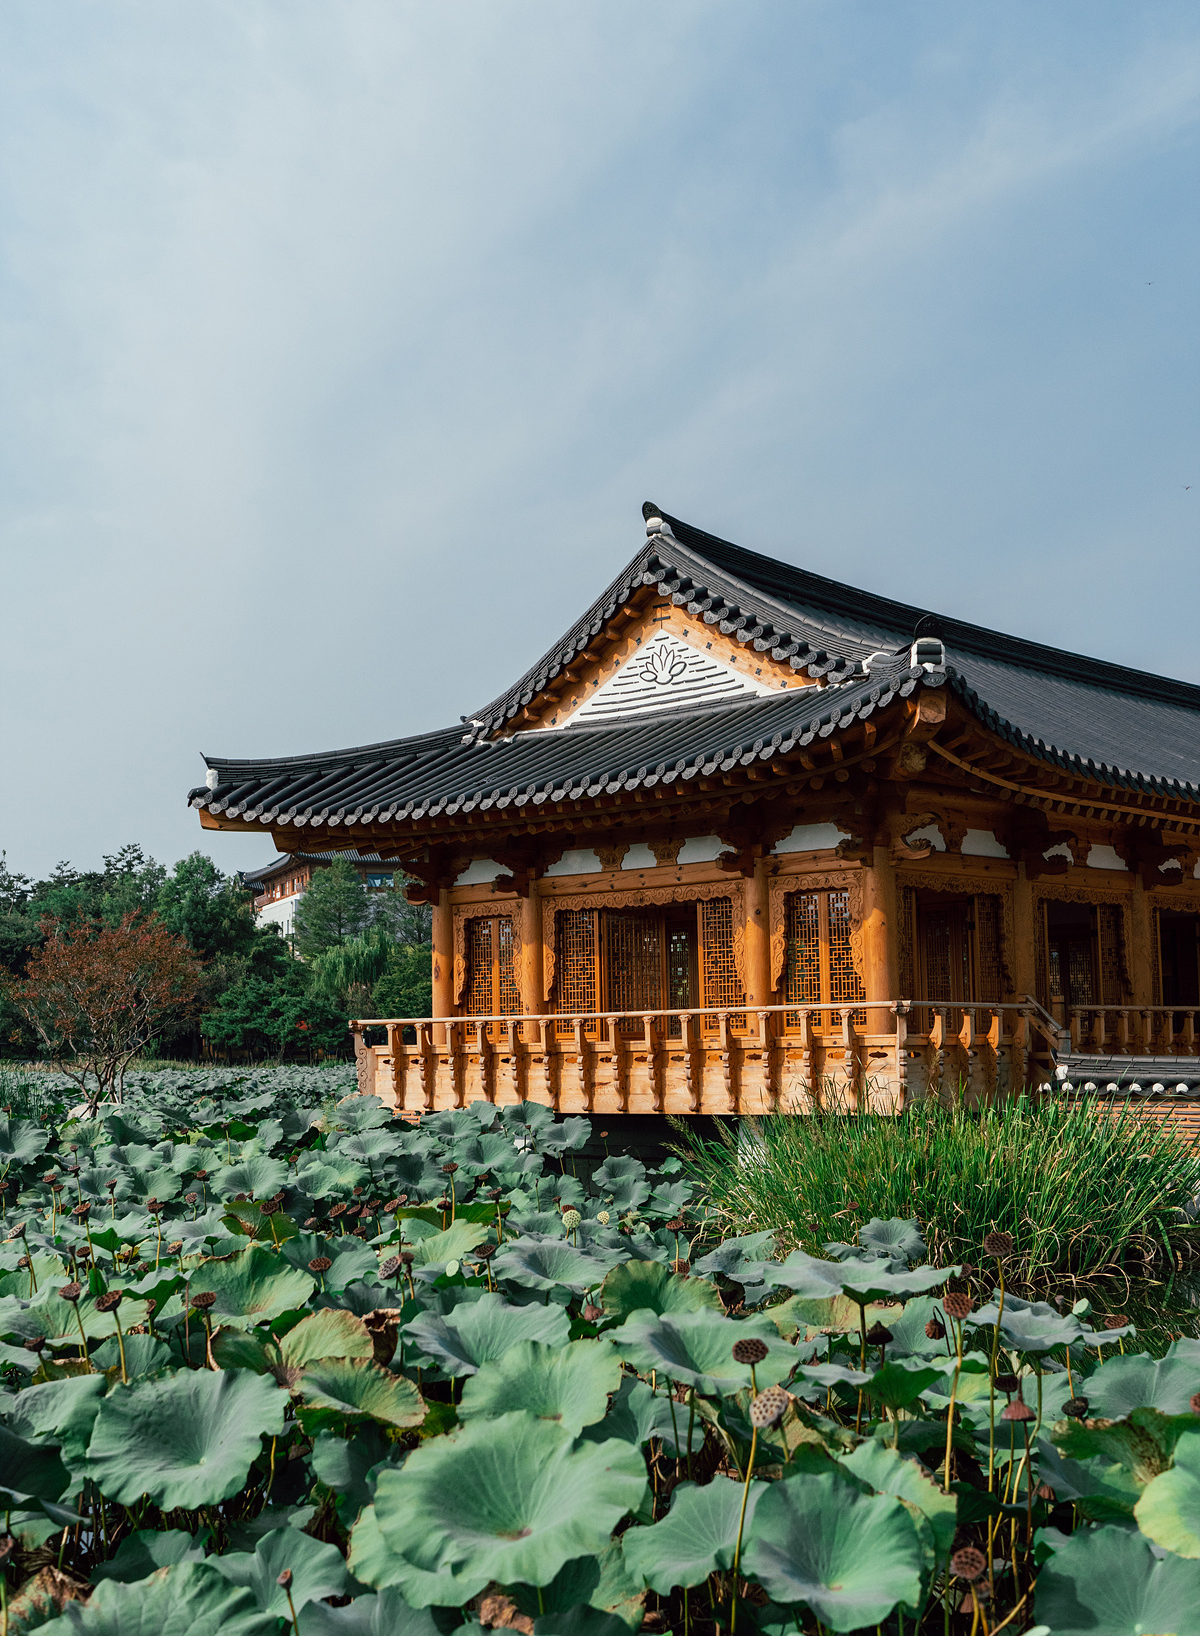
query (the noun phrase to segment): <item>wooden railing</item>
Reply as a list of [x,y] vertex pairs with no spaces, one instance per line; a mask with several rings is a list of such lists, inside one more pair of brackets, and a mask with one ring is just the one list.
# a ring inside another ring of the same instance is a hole
[[[360,1084],[399,1109],[416,1111],[461,1106],[480,1097],[505,1104],[531,1098],[562,1112],[724,1114],[848,1104],[860,1111],[898,1111],[911,1097],[964,1095],[973,1103],[997,1100],[1010,1091],[1051,1081],[1060,1036],[1058,1026],[1033,999],[1000,1004],[945,1004],[904,1000],[743,1007],[529,1015],[358,1020],[352,1023]],[[383,1031],[380,1043],[367,1043],[368,1031]],[[909,1026],[914,1014],[924,1025],[918,1033]]]
[[1156,1057],[1171,1056],[1195,1057],[1200,1045],[1200,1007],[1156,1006],[1085,1006],[1070,1008],[1067,1018],[1072,1051],[1093,1055],[1136,1056]]

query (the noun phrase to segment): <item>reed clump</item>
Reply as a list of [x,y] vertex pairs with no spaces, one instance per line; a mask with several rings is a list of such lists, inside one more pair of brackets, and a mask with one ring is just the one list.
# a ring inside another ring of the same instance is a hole
[[919,1220],[932,1262],[981,1261],[988,1234],[1012,1234],[1011,1281],[1039,1286],[1059,1278],[1081,1282],[1111,1276],[1174,1274],[1200,1257],[1200,1229],[1190,1218],[1200,1190],[1200,1150],[1165,1124],[1141,1119],[1135,1113],[1021,1096],[982,1110],[927,1099],[896,1115],[857,1114],[828,1087],[819,1112],[783,1112],[704,1139],[690,1132],[677,1151],[705,1196],[713,1227],[725,1233],[775,1229],[786,1247],[818,1252],[830,1240],[853,1242],[857,1228],[873,1217]]

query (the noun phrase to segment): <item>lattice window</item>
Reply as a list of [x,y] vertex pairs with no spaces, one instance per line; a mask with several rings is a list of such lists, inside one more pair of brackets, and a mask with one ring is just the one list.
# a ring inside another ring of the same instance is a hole
[[976,944],[976,998],[985,1002],[999,1002],[1004,998],[1005,987],[1002,956],[1002,941],[1001,898],[988,894],[979,894],[975,900]]
[[1124,1004],[1124,914],[1120,904],[1101,904],[1098,910],[1098,924],[1101,1000],[1103,1004],[1118,1006]]
[[[734,1007],[744,1004],[745,996],[744,986],[737,972],[734,951],[732,899],[727,898],[701,900],[700,913],[701,984],[704,1005],[732,1011]],[[730,1020],[736,1029],[745,1026],[744,1014],[735,1014]],[[705,1026],[711,1028],[718,1024],[714,1015],[704,1019]]]
[[902,886],[900,890],[899,977],[901,998],[915,999],[918,985],[916,974],[916,943],[917,899],[914,887]]
[[[592,909],[559,910],[555,917],[556,960],[555,964],[554,1011],[575,1016],[594,1014],[598,1009],[597,913]],[[557,1031],[561,1036],[571,1032],[570,1024],[559,1024]]]
[[[787,954],[785,998],[798,1007],[828,1002],[856,1002],[864,998],[861,982],[853,962],[851,917],[848,890],[790,893],[787,899]],[[841,1026],[841,1013],[828,1011],[822,1015],[821,1026],[835,1028]],[[799,1026],[799,1013],[786,1013],[787,1026]],[[855,1011],[853,1020],[861,1023],[864,1014]]]
[[514,969],[515,935],[511,920],[507,916],[471,917],[466,923],[467,985],[465,999],[465,1014],[473,1016],[516,1016],[522,1013],[523,1007]]

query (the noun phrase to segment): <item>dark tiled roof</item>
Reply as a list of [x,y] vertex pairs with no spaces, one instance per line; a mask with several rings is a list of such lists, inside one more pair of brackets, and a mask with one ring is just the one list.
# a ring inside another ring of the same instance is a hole
[[241,872],[241,880],[248,886],[265,881],[296,867],[311,863],[331,863],[338,859],[366,865],[380,865],[385,862],[378,853],[364,852],[357,850],[346,850],[341,852],[318,851],[280,855],[264,866]]
[[[946,669],[932,674],[909,669],[908,646],[922,611],[754,554],[665,516],[670,532],[653,534],[619,578],[554,648],[501,697],[471,718],[471,726],[320,755],[257,761],[208,760],[218,785],[191,791],[191,801],[217,814],[269,823],[418,820],[432,815],[525,805],[698,778],[826,736],[921,685],[946,685],[992,730],[1027,752],[1111,785],[1200,798],[1200,687],[1021,640],[946,617],[936,619],[946,646]],[[504,727],[585,647],[640,585],[654,585],[727,635],[830,684],[702,709],[682,709],[620,722],[503,735]],[[863,672],[861,660],[880,650],[896,655]]]

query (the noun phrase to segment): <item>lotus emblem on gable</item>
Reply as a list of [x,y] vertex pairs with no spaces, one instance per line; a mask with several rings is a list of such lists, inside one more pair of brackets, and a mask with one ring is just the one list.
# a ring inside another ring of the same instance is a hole
[[639,677],[643,680],[658,686],[668,686],[682,675],[687,668],[686,661],[680,654],[673,653],[666,645],[651,648],[646,654],[638,670]]

